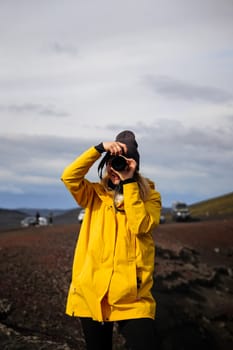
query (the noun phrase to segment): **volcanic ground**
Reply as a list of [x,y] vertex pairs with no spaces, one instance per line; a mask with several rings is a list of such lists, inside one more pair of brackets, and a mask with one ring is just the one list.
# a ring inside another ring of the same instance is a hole
[[[179,223],[172,223],[162,224],[153,232],[156,246],[156,256],[153,294],[157,301],[157,316],[155,322],[155,330],[158,350],[195,350],[199,347],[214,350],[228,350],[233,349],[233,219]],[[70,282],[74,250],[80,226],[78,224],[56,225],[45,227],[34,227],[4,231],[0,231],[0,344],[2,350],[14,350],[18,349],[29,350],[85,350],[85,345],[81,328],[78,319],[65,315],[66,298]],[[124,350],[124,340],[115,324],[114,331],[114,349]]]

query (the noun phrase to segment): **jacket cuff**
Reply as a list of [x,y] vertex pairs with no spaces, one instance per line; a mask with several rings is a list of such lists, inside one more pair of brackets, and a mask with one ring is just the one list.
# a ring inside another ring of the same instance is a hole
[[95,146],[95,149],[100,153],[106,152],[105,151],[105,150],[103,146],[103,142]]
[[136,182],[135,178],[133,177],[128,179],[127,179],[123,181],[121,181],[121,183],[122,185],[134,182]]

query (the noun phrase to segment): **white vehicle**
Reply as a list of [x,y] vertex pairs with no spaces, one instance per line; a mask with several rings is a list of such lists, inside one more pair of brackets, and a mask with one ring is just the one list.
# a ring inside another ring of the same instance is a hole
[[78,218],[79,223],[82,223],[85,213],[85,209],[81,209],[79,213]]
[[172,219],[175,221],[186,221],[190,219],[190,212],[188,207],[186,203],[182,202],[174,202],[172,205],[172,209],[171,213],[172,215]]
[[43,217],[39,217],[39,223],[37,223],[36,217],[32,216],[28,216],[30,217],[27,217],[21,221],[21,226],[24,227],[35,226],[37,225],[42,226],[46,226],[48,225],[48,221],[47,218]]

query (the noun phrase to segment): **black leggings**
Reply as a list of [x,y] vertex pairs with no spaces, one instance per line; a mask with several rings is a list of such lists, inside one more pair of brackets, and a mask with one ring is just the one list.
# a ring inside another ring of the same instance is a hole
[[[119,329],[126,341],[126,348],[132,350],[155,350],[155,334],[154,321],[149,318],[142,318],[140,319],[133,319],[121,321],[118,321]],[[90,318],[80,318],[85,338],[87,350],[111,350],[112,348],[113,322],[108,322],[102,323],[95,321]]]

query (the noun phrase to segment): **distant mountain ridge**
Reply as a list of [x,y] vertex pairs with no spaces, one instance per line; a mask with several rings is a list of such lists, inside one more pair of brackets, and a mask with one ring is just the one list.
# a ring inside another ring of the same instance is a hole
[[78,223],[77,217],[79,212],[82,209],[78,207],[74,209],[63,210],[61,209],[54,209],[32,208],[8,209],[0,208],[0,231],[13,229],[22,227],[20,225],[21,220],[28,216],[35,216],[38,211],[41,216],[48,217],[52,212],[54,225],[55,224]]
[[54,216],[61,215],[67,211],[66,209],[55,209],[37,208],[17,208],[16,210],[23,212],[30,216],[34,216],[37,212],[39,212],[41,216],[46,216],[50,215],[51,212]]
[[19,227],[19,224],[22,219],[24,219],[27,214],[18,210],[2,209],[0,207],[0,230],[4,229],[8,229],[16,227]]
[[[34,216],[37,211],[43,216],[47,217],[52,212],[54,219],[54,224],[59,224],[78,223],[78,215],[81,208],[77,206],[77,208],[64,210],[60,209],[27,208],[22,208],[13,210],[0,208],[0,230],[18,228],[20,228],[20,221],[27,216]],[[191,214],[193,217],[197,217],[204,220],[209,219],[225,219],[233,217],[233,192],[229,193],[221,196],[209,199],[190,205]],[[163,208],[162,211],[164,214],[169,213],[170,208]]]

